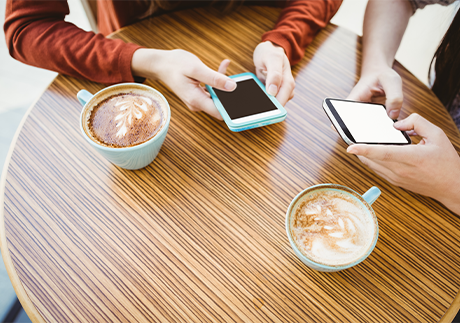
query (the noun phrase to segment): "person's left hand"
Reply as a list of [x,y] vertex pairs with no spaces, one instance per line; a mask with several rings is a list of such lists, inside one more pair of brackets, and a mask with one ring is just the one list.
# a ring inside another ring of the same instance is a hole
[[424,138],[416,145],[393,146],[356,144],[348,147],[347,152],[358,156],[360,160],[377,174],[393,184],[418,193],[437,199],[455,212],[459,213],[460,189],[460,157],[443,131],[439,128],[417,114],[412,114],[407,118],[394,124],[395,128],[402,131],[408,131],[408,135],[418,135]]
[[254,51],[253,58],[257,76],[266,86],[267,92],[272,95],[284,106],[285,106],[287,102],[293,98],[294,94],[295,82],[292,75],[290,63],[283,48],[273,44],[270,40],[259,44]]

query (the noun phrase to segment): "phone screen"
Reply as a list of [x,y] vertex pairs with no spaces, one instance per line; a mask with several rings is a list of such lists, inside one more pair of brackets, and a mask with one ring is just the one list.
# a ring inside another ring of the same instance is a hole
[[260,86],[256,83],[254,79],[247,79],[249,80],[238,81],[236,89],[232,92],[226,92],[214,88],[213,90],[232,120],[257,114],[270,111],[277,110],[277,108]]
[[333,107],[331,111],[347,136],[356,143],[375,143],[398,144],[407,144],[411,141],[405,136],[403,132],[394,128],[394,121],[388,116],[384,105],[356,102],[337,100],[329,100]]

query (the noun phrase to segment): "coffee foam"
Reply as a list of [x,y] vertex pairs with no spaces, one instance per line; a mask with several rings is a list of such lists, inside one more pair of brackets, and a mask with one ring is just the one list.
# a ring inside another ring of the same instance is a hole
[[134,84],[124,87],[116,88],[111,91],[104,92],[97,96],[97,100],[88,104],[82,121],[85,132],[92,140],[100,145],[112,148],[123,148],[135,146],[144,143],[156,135],[166,123],[168,111],[167,104],[163,98],[155,92],[147,89],[141,88]]
[[368,209],[354,197],[347,193],[331,189],[322,189],[308,193],[300,199],[291,218],[291,234],[299,250],[308,258],[317,263],[333,266],[345,265],[356,261],[368,251],[372,244],[376,233],[376,226],[372,215]]

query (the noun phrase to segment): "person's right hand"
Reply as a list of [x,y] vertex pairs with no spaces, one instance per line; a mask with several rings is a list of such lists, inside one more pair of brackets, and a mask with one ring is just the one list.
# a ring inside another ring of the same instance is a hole
[[295,82],[293,77],[289,60],[283,48],[268,41],[266,41],[257,45],[253,54],[253,58],[257,77],[266,85],[267,93],[273,95],[284,107],[294,96]]
[[[401,77],[391,68],[386,66],[386,68],[374,70],[362,75],[360,79],[347,98],[349,100],[380,103],[384,103],[386,107],[388,116],[394,120],[399,116],[403,101],[402,84]],[[387,98],[382,102],[384,97]]]
[[133,74],[152,79],[158,79],[164,82],[187,106],[192,111],[203,111],[217,119],[222,120],[221,116],[214,104],[209,94],[199,83],[203,83],[224,91],[233,91],[236,87],[236,82],[223,74],[230,63],[229,60],[223,60],[219,68],[222,73],[213,70],[208,67],[197,57],[191,53],[183,50],[171,50],[139,49],[134,53],[131,64]]

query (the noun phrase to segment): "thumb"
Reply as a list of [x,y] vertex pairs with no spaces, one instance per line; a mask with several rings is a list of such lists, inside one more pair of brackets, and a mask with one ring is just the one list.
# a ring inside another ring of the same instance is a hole
[[367,158],[375,161],[376,160],[384,162],[394,162],[392,161],[400,162],[409,161],[413,159],[413,151],[411,146],[402,146],[380,145],[354,144],[348,147],[347,150],[348,153],[353,154]]
[[282,82],[283,68],[283,60],[276,55],[270,55],[268,59],[265,64],[267,68],[266,86],[268,94],[275,96],[278,94]]
[[225,75],[227,71],[227,69],[229,65],[232,62],[228,59],[224,59],[220,64],[219,68],[218,69],[218,73],[224,74]]
[[368,84],[364,84],[364,81],[359,81],[354,87],[346,99],[348,100],[357,101],[370,102],[373,95]]
[[386,105],[387,113],[390,118],[394,120],[398,117],[403,104],[402,81],[400,76],[392,69],[391,69],[379,75],[379,80],[384,90],[386,98],[385,105]]
[[427,120],[416,113],[413,113],[407,118],[394,123],[394,127],[399,130],[404,131],[413,131],[424,138],[437,138],[445,133],[441,129]]
[[[214,88],[225,91],[233,91],[236,87],[236,82],[223,74],[213,70],[208,67],[200,61],[196,67],[192,69],[192,71],[187,76],[201,82],[205,83]],[[223,62],[222,62],[224,66],[227,65]]]

